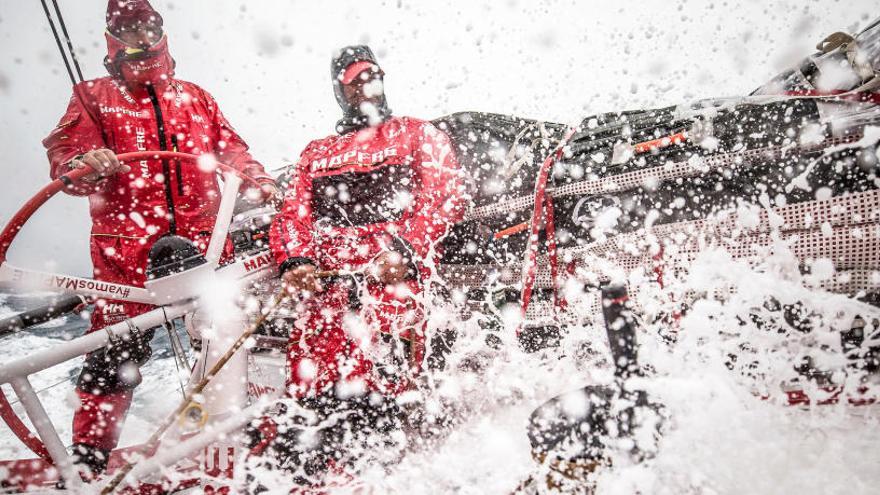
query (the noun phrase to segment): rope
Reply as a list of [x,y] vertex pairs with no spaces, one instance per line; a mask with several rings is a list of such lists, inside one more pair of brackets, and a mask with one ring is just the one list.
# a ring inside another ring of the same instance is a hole
[[[289,296],[292,291],[283,283],[281,288],[273,299],[272,303],[238,338],[226,352],[205,375],[198,384],[193,387],[175,411],[170,414],[139,451],[139,454],[144,454],[155,450],[161,437],[181,414],[194,404],[193,397],[201,393],[204,389],[248,339],[257,331],[265,320],[274,313]],[[100,495],[106,495],[111,494],[133,468],[137,461],[132,460],[121,467],[114,478],[101,490]],[[314,275],[318,278],[332,278],[342,276],[353,276],[359,273],[340,270],[317,271]]]
[[[193,402],[193,398],[202,392],[205,388],[239,349],[243,346],[245,342],[280,305],[288,297],[289,293],[286,286],[282,286],[281,290],[275,295],[272,305],[256,319],[254,323],[243,332],[233,344],[208,372],[200,382],[194,386],[180,404],[163,422],[151,436],[138,453],[143,454],[154,451],[158,444],[161,437],[174,422]],[[119,469],[116,475],[101,491],[100,495],[107,495],[112,493],[137,463],[133,460],[128,462]]]
[[539,233],[543,222],[545,230],[554,295],[555,305],[560,309],[565,307],[566,303],[559,295],[556,285],[558,274],[558,263],[552,195],[548,193],[547,184],[552,165],[562,157],[565,147],[576,131],[578,127],[571,127],[560,141],[555,149],[548,155],[539,171],[535,186],[535,192],[533,198],[534,207],[529,230],[530,234],[525,253],[522,278],[521,313],[524,319],[530,304],[537,273],[537,260]]
[[827,36],[816,45],[816,49],[824,53],[828,53],[841,46],[842,45],[846,45],[854,41],[854,37],[848,33],[842,32],[836,32]]

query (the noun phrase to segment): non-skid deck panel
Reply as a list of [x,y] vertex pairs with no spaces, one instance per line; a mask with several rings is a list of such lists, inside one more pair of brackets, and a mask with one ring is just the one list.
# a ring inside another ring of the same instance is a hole
[[[695,259],[701,251],[713,246],[725,248],[734,258],[756,263],[761,261],[760,254],[775,242],[774,235],[785,241],[802,266],[808,266],[813,259],[826,258],[832,260],[839,273],[835,276],[820,285],[831,292],[850,293],[860,290],[876,292],[880,287],[880,189],[772,208],[758,208],[743,212],[733,212],[707,219],[663,225],[611,237],[606,240],[560,251],[559,259],[572,261],[578,270],[595,272],[599,277],[608,278],[615,269],[627,273],[640,269],[650,272],[658,265],[655,255],[658,246],[663,246],[663,263],[681,269]],[[441,265],[440,274],[451,286],[480,287],[492,282],[514,285],[520,282],[522,263],[512,263],[507,265]],[[551,288],[550,270],[546,257],[541,256],[538,263],[537,287]]]
[[[642,187],[649,183],[666,181],[703,175],[712,170],[718,170],[728,167],[737,167],[758,160],[780,160],[796,152],[821,150],[857,141],[861,136],[855,135],[842,138],[830,138],[818,145],[809,147],[781,146],[773,146],[739,152],[699,157],[695,154],[693,159],[681,162],[674,162],[658,166],[636,170],[598,179],[590,179],[547,189],[548,194],[555,198],[567,196],[600,195],[612,194]],[[467,211],[464,217],[464,221],[488,218],[524,209],[534,204],[534,195],[525,195],[488,205],[473,208]]]

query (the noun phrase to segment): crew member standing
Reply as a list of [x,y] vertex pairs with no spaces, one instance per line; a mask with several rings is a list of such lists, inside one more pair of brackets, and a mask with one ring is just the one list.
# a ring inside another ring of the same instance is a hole
[[[291,437],[276,439],[276,448],[297,458],[293,462],[319,478],[330,464],[347,465],[377,447],[375,430],[386,433],[399,426],[399,410],[394,398],[411,387],[424,355],[424,311],[418,301],[440,251],[439,241],[463,213],[463,186],[459,167],[448,136],[428,122],[410,117],[393,117],[384,97],[383,73],[370,49],[364,45],[343,48],[331,64],[332,85],[344,115],[337,125],[338,134],[312,141],[301,154],[281,211],[271,227],[271,245],[286,285],[305,294],[302,314],[290,336],[288,392],[323,419],[346,418],[322,429],[318,443],[305,450],[291,444]],[[359,275],[321,280],[315,277],[318,270]]]
[[[106,17],[108,54],[104,62],[110,76],[77,84],[64,117],[45,140],[53,180],[73,168],[90,166],[95,172],[65,190],[70,194],[89,197],[92,224],[90,249],[96,280],[140,286],[144,285],[148,251],[159,237],[172,234],[188,238],[204,251],[210,236],[221,196],[215,173],[175,161],[150,159],[122,165],[115,155],[135,151],[171,150],[199,155],[213,153],[219,162],[232,166],[259,182],[263,198],[276,194],[274,181],[248,153],[248,147],[223,116],[212,96],[197,85],[174,78],[175,62],[169,52],[162,18],[146,0],[109,0]],[[83,476],[97,475],[105,469],[109,452],[117,445],[122,424],[132,400],[132,391],[141,379],[137,368],[149,358],[151,330],[88,355],[76,389],[82,405],[73,416],[74,461],[87,466],[91,472]],[[90,332],[146,312],[151,306],[118,300],[98,301],[92,316]]]

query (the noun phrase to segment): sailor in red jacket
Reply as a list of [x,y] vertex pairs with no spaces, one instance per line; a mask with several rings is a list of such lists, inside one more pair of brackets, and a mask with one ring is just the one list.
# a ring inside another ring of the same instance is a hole
[[[220,199],[218,184],[214,173],[199,170],[195,165],[165,160],[146,160],[121,166],[115,154],[143,150],[173,150],[200,155],[212,152],[217,160],[241,170],[261,184],[265,194],[274,194],[274,181],[248,153],[248,147],[227,122],[213,98],[199,86],[174,78],[174,62],[169,53],[162,18],[146,0],[108,1],[106,39],[109,53],[104,63],[111,76],[79,83],[59,124],[43,142],[47,150],[53,179],[73,168],[89,165],[97,172],[67,189],[67,193],[89,197],[92,221],[91,254],[96,280],[143,286],[148,252],[156,239],[171,233],[193,240],[202,250],[208,241]],[[139,337],[89,354],[76,387],[82,404],[74,416],[73,433],[74,453],[97,473],[104,469],[107,453],[117,445],[122,423],[132,399],[132,390],[139,381],[138,367],[150,356],[150,330]],[[99,300],[92,316],[90,332],[150,310],[146,304]]]
[[[275,218],[271,232],[271,247],[287,285],[305,292],[303,317],[296,322],[290,336],[288,392],[303,403],[329,417],[330,412],[360,410],[356,416],[376,419],[378,404],[393,404],[394,398],[412,386],[424,354],[424,314],[417,297],[427,282],[439,253],[439,241],[462,215],[463,199],[461,173],[448,137],[429,122],[407,117],[391,117],[382,88],[383,74],[368,46],[345,47],[332,62],[332,76],[337,99],[346,114],[337,125],[338,134],[310,142],[301,154],[280,214]],[[357,421],[351,419],[324,435],[325,448],[335,450],[327,438],[343,438]],[[364,274],[321,281],[315,275],[317,271]]]

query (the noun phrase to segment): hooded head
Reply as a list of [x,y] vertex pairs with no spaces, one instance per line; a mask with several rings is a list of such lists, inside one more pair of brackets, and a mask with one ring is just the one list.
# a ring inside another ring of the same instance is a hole
[[333,57],[331,64],[331,76],[335,97],[343,112],[343,118],[337,122],[336,131],[343,134],[385,121],[391,114],[384,94],[383,83],[384,74],[369,47],[364,45],[355,45],[342,48],[337,55]]
[[105,66],[110,74],[123,82],[130,87],[135,88],[151,85],[155,87],[164,86],[173,75],[175,63],[169,52],[167,40],[162,28],[163,20],[160,14],[153,9],[148,0],[109,0],[106,14],[107,28],[105,36],[109,53],[105,59]]

